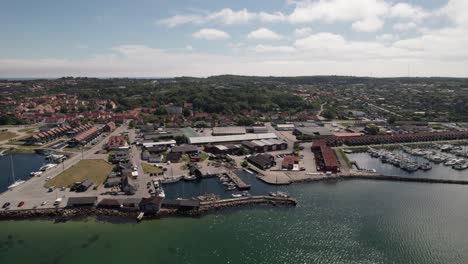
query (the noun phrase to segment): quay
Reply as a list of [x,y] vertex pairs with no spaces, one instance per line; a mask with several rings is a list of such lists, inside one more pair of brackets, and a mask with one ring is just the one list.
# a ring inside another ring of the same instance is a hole
[[252,187],[251,186],[247,184],[237,175],[231,171],[227,171],[226,174],[230,179],[233,183],[234,182],[239,190],[248,190]]

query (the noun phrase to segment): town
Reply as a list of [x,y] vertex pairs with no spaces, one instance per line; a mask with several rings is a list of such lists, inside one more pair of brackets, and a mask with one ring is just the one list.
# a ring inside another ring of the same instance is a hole
[[[141,220],[146,217],[177,214],[194,214],[224,207],[249,204],[273,204],[296,205],[296,200],[277,187],[302,182],[333,181],[356,178],[361,179],[410,181],[458,184],[468,184],[468,178],[442,179],[414,175],[437,168],[463,171],[468,168],[468,108],[464,108],[468,95],[468,79],[387,79],[328,77],[269,78],[234,76],[218,76],[207,78],[140,79],[115,79],[65,78],[50,80],[0,81],[0,147],[2,156],[9,154],[12,171],[4,172],[9,178],[8,188],[0,195],[1,217],[10,218],[69,210],[76,213],[85,208],[98,208],[103,212],[125,212]],[[25,177],[16,178],[13,156],[19,154],[36,153],[44,156],[45,163]],[[186,195],[184,191],[168,192],[180,184],[200,183],[204,181],[216,181],[217,193],[198,188],[197,195]],[[254,187],[259,183],[274,187],[264,192]],[[379,170],[380,166],[389,166],[397,176]],[[443,100],[446,104],[433,104],[430,100]],[[358,162],[368,156],[369,162]],[[394,89],[401,90],[398,96]],[[367,165],[376,164],[373,169]]]

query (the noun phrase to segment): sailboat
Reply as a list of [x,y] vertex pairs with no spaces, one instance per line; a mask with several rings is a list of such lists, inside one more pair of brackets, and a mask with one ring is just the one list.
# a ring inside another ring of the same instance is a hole
[[10,190],[24,183],[26,181],[22,180],[19,180],[15,181],[14,167],[13,164],[13,155],[10,155],[10,160],[11,174],[13,182],[14,183],[7,187]]

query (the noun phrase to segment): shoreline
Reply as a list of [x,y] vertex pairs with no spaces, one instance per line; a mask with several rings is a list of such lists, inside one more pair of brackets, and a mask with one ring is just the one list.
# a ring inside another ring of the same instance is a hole
[[[93,207],[83,207],[81,208],[63,208],[41,209],[15,210],[6,210],[0,211],[0,221],[17,220],[51,220],[56,223],[82,219],[90,217],[95,217],[104,221],[111,220],[133,220],[130,222],[135,222],[140,211],[129,211],[117,209],[113,209]],[[201,202],[199,208],[190,210],[170,209],[161,209],[158,213],[154,214],[145,215],[143,220],[153,220],[171,217],[198,217],[224,209],[245,206],[258,205],[281,206],[297,206],[297,201],[292,198],[286,198],[263,196],[247,197],[205,202]],[[108,221],[111,222],[121,222],[119,221]]]

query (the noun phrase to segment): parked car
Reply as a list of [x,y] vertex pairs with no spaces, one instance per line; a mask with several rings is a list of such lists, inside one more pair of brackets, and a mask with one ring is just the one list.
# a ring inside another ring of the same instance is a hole
[[41,206],[43,206],[47,204],[49,202],[47,201],[43,201],[41,204]]
[[22,207],[24,205],[24,201],[21,201],[19,202],[17,207]]
[[10,207],[11,204],[8,202],[7,202],[1,207],[5,209]]

